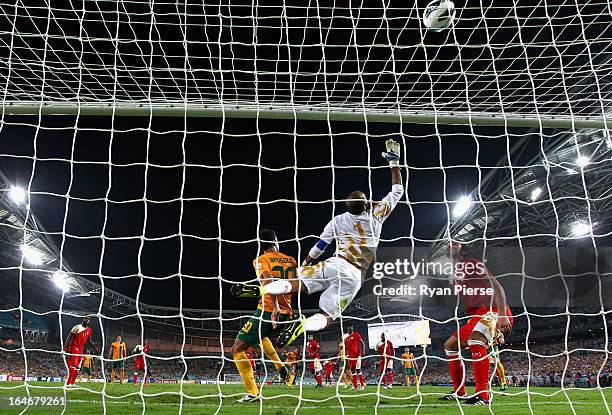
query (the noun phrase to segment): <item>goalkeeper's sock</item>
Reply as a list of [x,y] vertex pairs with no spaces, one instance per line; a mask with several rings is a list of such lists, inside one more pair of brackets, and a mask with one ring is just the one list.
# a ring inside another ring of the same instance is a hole
[[486,346],[482,341],[476,340],[469,340],[468,343],[471,354],[473,359],[472,364],[474,374],[475,386],[475,391],[484,399],[488,401],[489,397],[488,391],[489,387],[489,365],[490,367]]
[[125,374],[124,370],[121,370],[120,373],[120,383],[123,384],[124,382]]
[[499,361],[498,361],[496,369],[498,377],[499,377],[501,386],[506,384],[505,371],[503,364]]
[[453,386],[453,391],[459,396],[465,396],[465,368],[459,352],[455,351],[445,350],[446,355],[448,358],[449,372],[452,380]]
[[292,288],[291,283],[287,280],[279,279],[263,286],[262,290],[262,294],[279,295],[287,294],[291,292]]
[[319,331],[323,329],[328,325],[328,321],[326,316],[322,313],[318,313],[305,319],[303,323],[304,331],[309,332],[315,331]]
[[262,349],[267,357],[271,360],[277,370],[280,372],[283,366],[283,365],[270,339],[266,337],[266,338],[262,339],[261,344]]
[[248,394],[255,396],[259,396],[259,391],[256,382],[255,382],[253,369],[247,357],[245,352],[240,352],[233,355],[234,360],[237,368],[240,374]]

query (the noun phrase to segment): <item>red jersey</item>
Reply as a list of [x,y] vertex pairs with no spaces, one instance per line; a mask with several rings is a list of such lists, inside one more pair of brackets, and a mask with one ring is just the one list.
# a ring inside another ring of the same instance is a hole
[[394,349],[392,344],[390,340],[386,340],[385,342],[380,341],[377,345],[377,354],[381,356],[381,360],[384,357],[389,357],[394,356]]
[[482,293],[483,289],[493,290],[489,279],[494,276],[491,271],[486,267],[482,261],[472,258],[465,258],[455,264],[455,275],[453,281],[453,285],[461,285],[468,289],[475,289],[479,291],[477,294],[469,295],[462,291],[458,293],[465,306],[466,312],[471,315],[476,314],[478,309],[484,307],[491,307],[493,311],[496,311],[493,295],[486,294]]
[[134,352],[139,354],[135,357],[135,359],[137,364],[141,364],[144,365],[145,358],[144,354],[148,352],[150,348],[151,347],[147,344],[143,345],[145,346],[139,345],[135,347]]
[[307,342],[306,347],[311,358],[320,358],[319,353],[319,352],[321,348],[317,341],[313,339],[313,340]]
[[334,365],[333,361],[330,360],[326,362],[325,367],[325,373],[327,374],[331,374],[333,370]]
[[344,341],[346,346],[346,356],[350,358],[356,358],[362,356],[362,351],[361,346],[362,338],[358,332],[353,332],[352,334],[348,335]]
[[85,345],[87,341],[92,334],[92,330],[91,327],[85,327],[81,324],[77,324],[79,325],[74,326],[71,331],[72,335],[71,342],[69,346],[71,353],[82,353]]

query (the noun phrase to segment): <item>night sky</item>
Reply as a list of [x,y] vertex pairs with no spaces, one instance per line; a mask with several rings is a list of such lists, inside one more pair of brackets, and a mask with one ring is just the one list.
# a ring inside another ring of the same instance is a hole
[[[30,188],[32,210],[55,240],[73,270],[96,282],[100,271],[107,287],[136,298],[140,273],[146,277],[140,296],[142,303],[178,307],[181,288],[183,307],[214,309],[249,309],[255,303],[229,298],[227,284],[223,285],[223,305],[220,301],[219,276],[228,281],[243,281],[254,277],[252,261],[257,254],[257,229],[270,227],[278,232],[282,251],[302,259],[333,214],[344,212],[342,201],[351,190],[362,189],[376,202],[390,190],[390,172],[380,155],[386,139],[394,138],[402,142],[408,167],[401,170],[408,191],[384,227],[381,246],[426,246],[447,222],[447,200],[452,201],[471,191],[488,171],[506,156],[507,147],[527,130],[509,130],[506,136],[503,128],[444,126],[410,125],[368,123],[283,121],[159,118],[46,117],[39,122],[37,118],[13,117],[5,119],[0,146],[0,166],[12,182]],[[532,152],[512,162],[516,167],[538,153],[540,135],[533,135]],[[318,295],[302,304],[314,308]]]

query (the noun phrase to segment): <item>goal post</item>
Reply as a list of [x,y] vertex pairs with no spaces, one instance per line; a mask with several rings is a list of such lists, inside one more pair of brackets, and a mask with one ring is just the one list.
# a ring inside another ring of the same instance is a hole
[[577,129],[590,128],[605,129],[612,125],[612,116],[585,116],[517,114],[513,113],[501,114],[478,112],[462,112],[399,110],[395,109],[377,110],[366,108],[352,108],[311,106],[286,104],[282,105],[231,104],[159,103],[130,103],[118,102],[109,104],[52,102],[35,103],[15,102],[3,102],[1,113],[7,115],[81,115],[155,117],[159,116],[174,117],[209,117],[274,119],[310,121],[338,121],[431,124],[521,127],[568,129]]

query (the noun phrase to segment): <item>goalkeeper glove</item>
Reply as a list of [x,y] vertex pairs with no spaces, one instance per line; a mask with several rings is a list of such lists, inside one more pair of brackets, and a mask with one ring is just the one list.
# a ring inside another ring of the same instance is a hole
[[400,150],[400,144],[392,139],[390,139],[385,142],[386,148],[386,152],[382,152],[382,157],[388,161],[391,167],[395,167],[399,166]]

